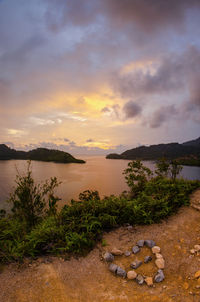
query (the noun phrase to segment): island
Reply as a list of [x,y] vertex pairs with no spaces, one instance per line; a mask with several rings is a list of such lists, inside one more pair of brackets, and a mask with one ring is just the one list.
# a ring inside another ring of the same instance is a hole
[[146,146],[140,146],[126,151],[120,154],[112,153],[106,156],[107,159],[117,159],[134,160],[138,159],[143,160],[157,160],[163,158],[170,160],[177,160],[180,164],[185,165],[196,166],[200,166],[200,137],[197,139],[185,142],[181,144],[177,143],[161,144]]
[[85,161],[80,159],[77,159],[70,154],[66,152],[57,150],[44,148],[40,148],[34,149],[30,151],[18,151],[14,149],[9,148],[8,146],[4,144],[0,144],[0,160],[9,160],[13,159],[28,160],[32,160],[49,162],[62,163],[85,163]]

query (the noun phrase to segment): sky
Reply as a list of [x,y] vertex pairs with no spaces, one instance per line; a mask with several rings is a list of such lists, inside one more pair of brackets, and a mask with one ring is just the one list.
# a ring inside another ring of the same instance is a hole
[[0,142],[19,150],[29,150],[39,147],[44,147],[62,150],[75,154],[107,154],[113,152],[120,153],[128,149],[142,145],[186,141],[200,137],[200,0],[194,0],[56,0],[0,0]]

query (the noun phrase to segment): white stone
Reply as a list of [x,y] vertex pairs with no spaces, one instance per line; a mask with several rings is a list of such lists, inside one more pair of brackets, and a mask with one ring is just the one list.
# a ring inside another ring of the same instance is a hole
[[137,277],[137,273],[133,270],[129,271],[128,270],[127,277],[130,281],[131,280],[135,279]]
[[165,265],[165,262],[163,258],[159,258],[161,259],[156,259],[155,263],[158,268],[160,269],[164,269]]
[[161,250],[159,246],[155,246],[152,248],[152,252],[153,254],[160,253],[160,249]]

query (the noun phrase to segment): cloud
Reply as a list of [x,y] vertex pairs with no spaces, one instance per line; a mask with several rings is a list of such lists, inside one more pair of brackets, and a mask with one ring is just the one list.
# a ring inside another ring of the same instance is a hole
[[153,113],[153,115],[150,120],[149,123],[150,127],[152,128],[156,128],[160,127],[163,123],[170,121],[169,120],[174,118],[175,115],[176,117],[177,111],[177,110],[174,105],[169,105],[171,106],[163,106]]
[[129,101],[125,104],[123,108],[123,112],[125,113],[125,117],[126,119],[133,118],[140,114],[142,110],[140,106],[132,101],[131,100]]

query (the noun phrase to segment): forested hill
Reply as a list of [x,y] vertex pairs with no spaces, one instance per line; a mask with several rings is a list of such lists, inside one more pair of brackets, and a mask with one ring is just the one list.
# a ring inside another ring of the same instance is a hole
[[19,151],[10,148],[4,144],[0,144],[0,160],[20,159],[25,160],[33,160],[50,162],[67,163],[85,163],[85,161],[83,160],[77,159],[75,158],[70,154],[66,152],[57,150],[53,150],[44,148],[38,148],[27,152],[23,151]]
[[108,159],[125,159],[132,160],[136,159],[147,160],[156,160],[160,158],[172,159],[176,159],[182,164],[187,165],[191,165],[200,166],[200,137],[195,140],[188,141],[182,144],[176,143],[162,144],[146,146],[142,146],[128,150],[120,154],[110,154],[105,157]]

